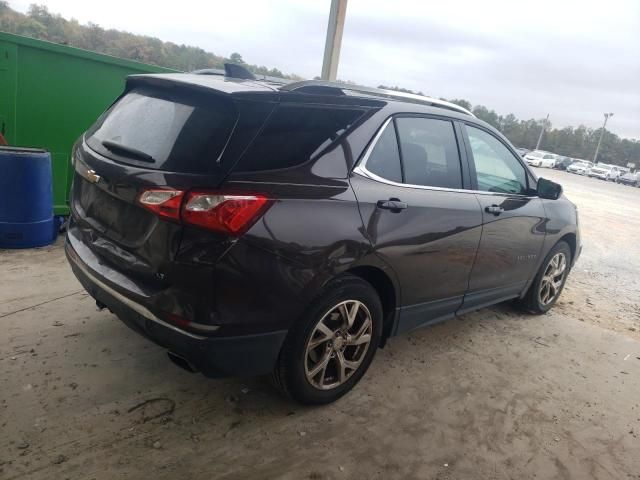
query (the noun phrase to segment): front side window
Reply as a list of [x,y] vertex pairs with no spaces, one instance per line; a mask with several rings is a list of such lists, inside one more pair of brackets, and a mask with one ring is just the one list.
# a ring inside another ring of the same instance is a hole
[[526,194],[527,190],[526,170],[504,144],[492,135],[480,129],[467,125],[466,127],[475,166],[478,189],[483,191],[512,194]]
[[402,117],[396,119],[404,174],[404,182],[408,184],[426,186],[462,189],[462,176],[460,158],[452,121],[415,117]]

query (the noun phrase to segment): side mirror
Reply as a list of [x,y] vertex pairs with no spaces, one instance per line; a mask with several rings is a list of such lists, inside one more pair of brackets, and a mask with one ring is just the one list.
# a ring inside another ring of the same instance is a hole
[[539,178],[537,185],[537,192],[539,197],[544,199],[557,200],[561,196],[562,192],[562,186],[559,184],[547,179],[543,178]]

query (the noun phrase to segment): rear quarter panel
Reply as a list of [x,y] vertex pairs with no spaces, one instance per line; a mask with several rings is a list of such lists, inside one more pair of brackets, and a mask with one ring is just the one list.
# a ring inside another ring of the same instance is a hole
[[[233,323],[247,323],[252,318],[276,328],[289,328],[292,321],[296,319],[329,280],[364,260],[371,252],[371,245],[362,233],[362,224],[355,197],[347,180],[340,185],[329,186],[233,182],[234,188],[241,190],[250,189],[265,192],[277,198],[260,220],[236,243],[216,266],[221,276],[220,281],[215,283],[223,287],[215,294],[225,298],[218,304],[225,305],[226,311],[220,313],[221,318]],[[242,297],[230,301],[237,292],[243,292]]]

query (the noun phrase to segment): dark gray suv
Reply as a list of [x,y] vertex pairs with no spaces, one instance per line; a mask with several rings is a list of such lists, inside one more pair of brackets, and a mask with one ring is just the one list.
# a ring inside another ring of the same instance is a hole
[[309,81],[287,84],[203,73],[131,76],[122,95],[77,142],[73,152],[75,175],[66,250],[73,272],[101,307],[107,307],[132,328],[167,349],[178,366],[210,376],[273,374],[280,388],[302,403],[332,402],[353,387],[367,370],[375,353],[389,337],[512,298],[532,313],[544,313],[555,303],[581,248],[576,207],[562,195],[560,185],[534,176],[511,145],[501,134],[459,106],[430,98],[336,83]]

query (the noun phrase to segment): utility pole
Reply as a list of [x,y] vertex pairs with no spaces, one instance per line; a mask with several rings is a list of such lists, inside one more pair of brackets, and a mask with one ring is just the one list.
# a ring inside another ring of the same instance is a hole
[[610,117],[614,115],[614,113],[604,113],[604,122],[599,139],[595,152],[593,162],[595,165],[597,162],[597,158],[600,146],[606,126],[607,122],[609,118]]
[[332,0],[330,10],[325,47],[321,78],[324,80],[334,81],[336,80],[342,37],[346,14],[347,0]]
[[541,142],[543,135],[544,132],[547,127],[548,122],[549,118],[549,114],[547,114],[546,118],[543,123],[542,129],[541,129],[540,133],[536,146],[535,150],[538,150],[541,143]]

